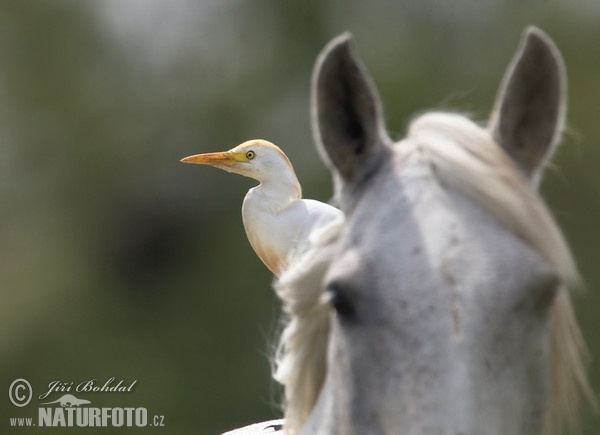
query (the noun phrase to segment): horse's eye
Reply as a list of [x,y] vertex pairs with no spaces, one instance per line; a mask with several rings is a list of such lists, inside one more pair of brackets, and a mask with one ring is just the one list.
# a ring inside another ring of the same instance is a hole
[[356,319],[356,310],[353,302],[345,291],[339,286],[333,284],[328,286],[326,290],[327,300],[329,304],[336,312],[339,317],[345,320],[350,321]]

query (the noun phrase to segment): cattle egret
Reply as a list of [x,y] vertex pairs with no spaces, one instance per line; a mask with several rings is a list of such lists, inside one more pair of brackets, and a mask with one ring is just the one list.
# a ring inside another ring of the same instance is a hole
[[270,271],[279,276],[293,258],[305,252],[310,244],[310,234],[334,221],[343,219],[343,213],[333,206],[314,200],[301,198],[301,187],[290,161],[280,148],[266,140],[249,140],[228,151],[194,155],[184,158],[180,162],[210,165],[226,171],[236,173],[260,181],[259,185],[249,190],[244,199],[242,207],[242,217],[245,230],[250,243],[256,253]]

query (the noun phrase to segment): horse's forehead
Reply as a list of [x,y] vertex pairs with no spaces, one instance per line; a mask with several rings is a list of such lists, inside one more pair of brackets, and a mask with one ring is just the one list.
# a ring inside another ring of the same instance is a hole
[[389,284],[400,275],[423,275],[423,280],[434,279],[434,275],[443,275],[448,266],[447,260],[472,262],[472,274],[480,273],[501,263],[508,269],[514,263],[530,264],[533,269],[544,268],[545,263],[539,254],[503,225],[482,206],[460,192],[441,183],[428,162],[417,153],[408,153],[395,150],[394,161],[384,166],[381,171],[362,192],[353,210],[348,214],[346,227],[340,241],[340,254],[335,262],[343,272],[352,269],[351,264],[372,263],[372,267],[361,267],[360,271],[377,274],[377,278]]
[[[355,304],[365,324],[385,324],[387,328],[371,331],[384,345],[389,344],[390,352],[410,353],[412,340],[428,339],[441,355],[451,341],[472,343],[478,340],[477,335],[484,331],[501,334],[508,344],[530,319],[518,313],[528,313],[530,308],[546,306],[552,293],[545,290],[557,285],[555,272],[538,252],[505,227],[476,202],[440,183],[426,168],[408,165],[377,178],[370,189],[365,191],[355,209],[348,216],[337,246],[338,254],[331,263],[325,279],[325,286],[335,284],[346,291]],[[395,334],[401,330],[404,337],[399,344]],[[493,322],[494,327],[481,327],[481,322]],[[438,335],[430,336],[433,327],[439,328]],[[510,332],[503,324],[511,318]]]
[[[364,279],[370,279],[370,273],[377,273],[376,269],[387,269],[390,263],[396,264],[392,270],[397,271],[405,267],[410,268],[419,257],[420,253],[440,250],[450,235],[451,222],[454,217],[445,200],[439,184],[427,169],[417,159],[399,155],[395,162],[386,165],[370,182],[362,191],[353,208],[348,214],[345,228],[340,238],[339,255],[333,262],[338,274],[345,275],[349,271],[353,270]],[[394,274],[387,272],[378,278],[393,278]],[[354,265],[363,265],[354,269]]]
[[[398,145],[393,148],[392,158],[381,167],[377,174],[370,179],[354,200],[354,207],[348,213],[349,235],[360,238],[363,242],[368,238],[380,239],[384,243],[394,237],[406,238],[404,233],[413,231],[416,226],[422,228],[427,226],[432,217],[442,218],[450,216],[448,211],[447,196],[430,167],[418,153],[410,152]],[[440,232],[444,227],[437,227]]]

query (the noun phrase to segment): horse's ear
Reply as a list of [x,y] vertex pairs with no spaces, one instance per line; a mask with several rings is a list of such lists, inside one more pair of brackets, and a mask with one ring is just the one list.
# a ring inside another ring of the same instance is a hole
[[313,131],[319,151],[323,159],[333,172],[336,183],[341,181],[343,185],[358,183],[364,175],[372,172],[374,166],[379,162],[385,148],[384,142],[388,139],[384,131],[379,97],[365,68],[356,54],[352,44],[352,37],[348,32],[331,41],[321,53],[316,63],[312,83],[312,119]]
[[524,32],[518,49],[506,72],[498,94],[489,124],[489,128],[494,138],[505,150],[535,187],[539,182],[544,164],[549,159],[559,140],[564,124],[566,101],[566,76],[564,64],[559,51],[550,38],[542,31],[534,27],[529,27]]

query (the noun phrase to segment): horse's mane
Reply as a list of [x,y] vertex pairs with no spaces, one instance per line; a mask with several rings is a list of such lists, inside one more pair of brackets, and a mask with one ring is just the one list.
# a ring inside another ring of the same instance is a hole
[[334,253],[335,243],[344,222],[336,221],[311,240],[311,248],[281,276],[275,284],[275,289],[283,304],[284,320],[285,324],[276,350],[274,378],[284,386],[285,399],[284,404],[285,429],[289,433],[296,433],[304,424],[317,400],[325,378],[327,344],[329,337],[329,310],[326,304],[322,302],[321,284]]
[[[585,372],[586,349],[575,319],[567,288],[577,286],[579,277],[572,255],[561,233],[545,205],[530,183],[504,151],[494,141],[489,131],[463,116],[455,114],[431,112],[420,116],[412,122],[406,139],[395,146],[399,152],[421,152],[436,178],[444,185],[460,192],[480,204],[503,225],[537,251],[548,262],[562,282],[552,307],[550,318],[551,344],[551,380],[543,434],[548,435],[562,432],[575,424],[580,390],[589,398],[593,397]],[[302,427],[315,404],[324,381],[326,370],[326,352],[329,335],[329,310],[320,297],[322,280],[335,251],[335,243],[343,224],[339,223],[313,238],[313,248],[287,270],[276,283],[276,290],[283,303],[285,322],[277,350],[274,376],[285,388],[285,425],[288,433],[296,433]]]

